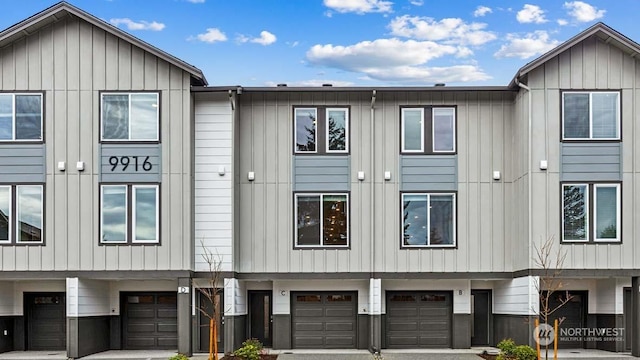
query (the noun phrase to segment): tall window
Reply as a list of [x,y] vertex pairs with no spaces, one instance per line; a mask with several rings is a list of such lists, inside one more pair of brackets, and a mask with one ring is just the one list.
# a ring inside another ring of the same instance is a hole
[[295,237],[295,247],[347,247],[349,244],[349,217],[348,194],[342,193],[315,194],[305,193],[298,193],[294,195],[295,197],[295,214],[296,218]]
[[449,193],[402,193],[402,247],[452,247],[456,246],[456,213],[455,194]]
[[0,141],[42,141],[43,113],[42,98],[43,94],[18,94],[0,93]]
[[620,184],[591,183],[593,184],[562,184],[563,196],[562,231],[564,242],[617,242],[621,241],[620,230]]
[[159,93],[101,93],[101,139],[104,141],[159,141]]
[[294,109],[294,153],[301,154],[337,154],[349,152],[349,113],[348,108],[332,107],[300,107]]
[[456,113],[454,107],[405,107],[401,109],[401,152],[407,154],[448,154],[455,153],[456,149]]
[[44,201],[44,189],[43,185],[28,185],[0,185],[0,244],[42,244],[44,239],[44,209],[43,205]]
[[568,91],[562,93],[563,140],[620,140],[620,96],[619,92],[578,92]]
[[101,243],[105,244],[138,243],[159,243],[159,186],[155,184],[151,185],[101,185]]

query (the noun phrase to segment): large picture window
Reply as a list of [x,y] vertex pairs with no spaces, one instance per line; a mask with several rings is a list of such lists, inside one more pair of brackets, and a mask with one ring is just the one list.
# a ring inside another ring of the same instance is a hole
[[134,185],[118,184],[116,185],[101,185],[101,211],[100,215],[101,223],[101,244],[154,243],[159,243],[159,185]]
[[306,193],[297,193],[295,196],[295,214],[296,218],[295,237],[295,247],[349,247],[349,215],[348,194],[342,193],[314,194]]
[[159,93],[101,93],[101,139],[104,141],[159,141]]
[[43,185],[0,185],[0,244],[42,244],[44,240],[44,189]]
[[620,184],[594,183],[590,184],[562,184],[563,200],[562,227],[563,241],[568,242],[617,242],[621,241],[620,232]]
[[567,91],[562,93],[562,100],[563,140],[620,140],[620,96],[619,92],[572,92]]
[[294,153],[301,154],[337,154],[349,152],[349,109],[337,107],[299,107],[294,109]]
[[402,247],[456,247],[456,203],[455,194],[449,193],[402,193]]
[[43,113],[42,94],[0,93],[0,141],[43,141]]
[[456,152],[456,111],[455,107],[403,107],[401,110],[401,152],[405,154],[450,154]]

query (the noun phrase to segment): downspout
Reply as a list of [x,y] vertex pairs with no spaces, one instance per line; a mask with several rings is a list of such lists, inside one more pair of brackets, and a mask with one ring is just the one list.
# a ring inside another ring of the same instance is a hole
[[[375,143],[375,124],[374,119],[375,115],[376,89],[372,90],[370,112],[371,125],[370,132],[370,157],[371,179],[370,199],[371,203],[370,235],[371,239],[370,262],[371,269],[369,289],[370,293],[372,291],[371,286],[371,280],[375,278],[375,235],[375,195]],[[375,345],[376,341],[372,341],[371,352],[374,354],[380,353],[380,349]],[[373,313],[373,302],[369,306],[369,313]],[[369,331],[372,331],[370,336],[375,337],[376,332],[373,328]],[[372,298],[373,294],[370,294],[370,298]]]

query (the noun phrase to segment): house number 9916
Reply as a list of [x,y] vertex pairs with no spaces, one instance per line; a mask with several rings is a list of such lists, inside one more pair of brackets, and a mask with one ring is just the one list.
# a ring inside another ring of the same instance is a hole
[[115,171],[118,166],[122,167],[121,171],[125,171],[130,166],[134,167],[134,171],[138,171],[141,169],[148,172],[152,169],[152,165],[149,161],[149,156],[144,157],[140,156],[111,156],[109,159],[109,164],[112,166],[111,171]]

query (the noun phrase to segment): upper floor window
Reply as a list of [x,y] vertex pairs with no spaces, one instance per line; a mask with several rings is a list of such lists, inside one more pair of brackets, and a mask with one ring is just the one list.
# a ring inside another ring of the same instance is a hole
[[27,93],[23,94],[17,93],[0,93],[0,141],[42,141],[43,137],[42,133],[43,123],[43,117],[42,94]]
[[316,153],[320,154],[345,153],[349,153],[349,109],[340,107],[301,107],[294,109],[294,143],[294,153]]
[[563,196],[562,227],[563,242],[597,242],[601,241],[620,242],[620,184],[598,183],[576,183],[568,184],[562,184]]
[[138,185],[114,184],[114,185],[101,185],[100,232],[100,243],[107,244],[152,243],[159,243],[159,184],[142,184]]
[[422,154],[455,153],[456,149],[456,112],[454,107],[405,107],[401,109],[401,152],[409,154]]
[[402,246],[407,248],[414,247],[456,247],[456,206],[455,194],[451,193],[402,193]]
[[159,93],[101,93],[101,140],[106,141],[159,141]]
[[43,244],[43,231],[44,217],[43,215],[44,189],[43,185],[0,185],[0,244]]
[[349,247],[349,215],[348,194],[344,193],[327,193],[323,194],[301,193],[295,194],[295,214],[296,218],[295,237],[295,247]]
[[620,140],[620,92],[581,92],[567,91],[562,93],[563,140]]

